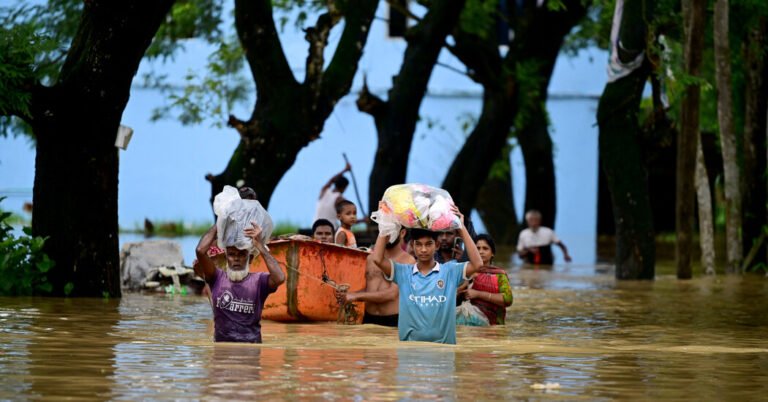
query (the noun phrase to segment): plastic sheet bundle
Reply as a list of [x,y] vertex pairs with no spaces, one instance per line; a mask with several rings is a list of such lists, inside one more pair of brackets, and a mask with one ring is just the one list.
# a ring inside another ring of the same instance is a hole
[[468,301],[465,301],[456,308],[456,325],[473,326],[489,326],[490,324],[488,319],[479,308],[475,306]]
[[421,184],[402,184],[389,187],[385,192],[382,199],[384,205],[377,211],[372,214],[371,218],[378,224],[380,234],[388,236],[392,242],[397,238],[400,227],[425,229],[433,231],[441,231],[454,230],[460,228],[461,224],[460,220],[451,210],[454,204],[450,194],[445,190]]
[[231,186],[225,186],[222,192],[216,195],[213,206],[217,219],[218,247],[222,249],[229,247],[235,247],[242,250],[248,249],[251,253],[255,253],[251,238],[244,235],[244,229],[252,227],[250,222],[255,222],[262,230],[258,240],[265,245],[269,240],[274,227],[271,217],[258,201],[241,199],[238,190]]

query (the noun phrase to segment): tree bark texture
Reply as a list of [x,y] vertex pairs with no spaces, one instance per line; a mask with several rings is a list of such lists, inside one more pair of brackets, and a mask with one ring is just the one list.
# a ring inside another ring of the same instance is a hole
[[[240,141],[224,171],[220,174],[207,176],[212,188],[211,199],[226,185],[253,187],[263,205],[268,206],[274,190],[285,173],[293,165],[300,150],[319,137],[325,122],[340,99],[349,92],[366,43],[378,0],[362,0],[358,2],[330,2],[328,11],[320,16],[314,27],[306,29],[306,39],[309,47],[304,82],[298,82],[291,71],[278,36],[270,0],[235,0],[235,26],[256,86],[257,97],[253,113],[247,121],[230,116],[228,124],[240,134]],[[324,53],[330,31],[342,18],[345,23],[337,48],[324,71]]]
[[[450,49],[470,70],[474,79],[484,87],[483,109],[477,124],[454,160],[443,182],[443,187],[450,192],[461,208],[468,211],[475,207],[483,182],[476,177],[487,177],[492,165],[499,157],[499,150],[505,148],[512,127],[519,113],[524,113],[516,131],[526,165],[526,210],[537,209],[543,213],[543,225],[553,227],[556,207],[555,179],[551,140],[548,131],[548,120],[545,106],[548,86],[556,59],[565,37],[570,31],[586,14],[586,8],[580,0],[567,1],[565,10],[550,10],[546,7],[538,7],[534,1],[526,2],[524,12],[516,21],[516,35],[508,53],[502,60],[495,45],[495,37],[484,43],[478,38],[459,33],[455,35],[457,45]],[[525,71],[525,76],[520,76],[519,71]],[[510,221],[517,217],[508,217]]]
[[714,228],[712,204],[712,198],[709,180],[705,164],[702,143],[698,140],[697,149],[695,175],[695,182],[698,205],[699,228],[701,255],[701,263],[705,274],[713,276],[716,272],[715,268],[716,254],[714,238]]
[[496,163],[500,165],[497,173],[493,170],[480,189],[475,207],[488,232],[493,238],[497,246],[502,245],[510,246],[515,245],[519,230],[519,224],[515,207],[513,194],[512,177],[509,148],[505,147]]
[[[615,259],[617,279],[654,279],[655,249],[652,213],[649,200],[647,178],[639,142],[640,130],[637,116],[644,87],[651,71],[646,60],[642,65],[627,75],[607,84],[598,104],[597,118],[599,129],[599,152],[603,170],[611,195],[611,202],[615,220],[616,234],[616,252]],[[632,60],[645,51],[647,30],[644,12],[651,13],[650,5],[641,0],[629,0],[624,2],[624,8],[621,20],[618,39],[626,55],[619,54],[620,60]]]
[[[700,141],[699,120],[700,88],[699,84],[691,84],[685,90],[681,104],[680,130],[677,143],[677,189],[676,193],[677,229],[676,257],[677,277],[683,279],[688,279],[692,277],[692,242],[694,226],[695,214],[697,148]],[[701,71],[706,2],[702,0],[685,0],[683,4],[684,26],[684,69],[686,74],[693,77],[701,77]]]
[[429,10],[418,24],[407,31],[405,37],[407,44],[402,65],[397,76],[393,77],[393,84],[388,93],[388,100],[384,101],[371,94],[365,86],[358,99],[358,108],[372,116],[377,130],[378,144],[369,184],[369,210],[373,211],[378,209],[378,202],[387,188],[392,185],[405,182],[409,155],[422,101],[426,93],[428,82],[446,38],[457,23],[465,0],[435,0],[430,3]]
[[123,111],[128,101],[131,83],[146,50],[173,2],[169,0],[141,1],[85,1],[82,18],[56,84],[50,87],[39,85],[32,92],[30,123],[37,139],[33,201],[33,235],[49,237],[44,249],[57,264],[48,274],[56,295],[62,295],[66,286],[71,289],[71,296],[120,296],[118,241],[118,151],[114,144]]
[[[761,235],[764,226],[768,221],[766,213],[766,189],[760,179],[766,172],[766,140],[762,133],[766,130],[766,108],[768,104],[768,64],[765,59],[768,48],[768,18],[763,17],[759,20],[759,25],[750,30],[744,45],[746,65],[745,114],[744,137],[743,141],[744,167],[742,179],[743,199],[743,249],[745,254],[750,251],[754,243]],[[764,252],[759,251],[757,255],[765,256]]]
[[734,130],[733,113],[731,60],[729,37],[729,0],[716,0],[714,8],[714,41],[716,76],[718,95],[718,118],[720,138],[724,164],[724,182],[726,209],[726,272],[731,273],[740,272],[740,265],[743,255],[741,236],[741,205],[740,174],[737,153],[736,135]]

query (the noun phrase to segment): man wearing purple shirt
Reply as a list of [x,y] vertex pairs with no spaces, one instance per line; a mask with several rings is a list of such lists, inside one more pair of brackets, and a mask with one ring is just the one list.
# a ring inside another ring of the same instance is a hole
[[207,250],[216,242],[217,230],[215,225],[202,237],[196,249],[198,261],[194,271],[210,285],[214,314],[215,342],[239,342],[262,343],[260,323],[263,305],[268,295],[276,290],[285,280],[285,276],[278,263],[262,243],[257,240],[262,230],[256,223],[252,222],[252,227],[244,230],[244,234],[250,238],[254,249],[258,251],[266,264],[269,273],[249,273],[249,266],[251,255],[251,249],[241,249],[228,245],[225,250],[228,269],[224,271],[216,267],[212,259],[207,254]]

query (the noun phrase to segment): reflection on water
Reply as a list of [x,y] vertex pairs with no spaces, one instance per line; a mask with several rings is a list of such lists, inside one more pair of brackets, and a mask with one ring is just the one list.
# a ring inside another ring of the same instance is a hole
[[[768,393],[768,282],[762,276],[703,278],[683,282],[664,276],[654,282],[616,283],[610,274],[595,274],[596,267],[557,268],[553,271],[514,269],[515,303],[509,310],[507,327],[458,328],[458,346],[397,342],[397,330],[374,326],[341,326],[334,324],[296,324],[264,323],[264,345],[212,344],[211,310],[205,298],[129,295],[120,300],[87,300],[0,298],[0,400],[9,399],[203,399],[351,399],[355,400],[468,399],[487,400],[500,398],[583,400],[635,399],[756,400]],[[559,383],[559,389],[538,390],[532,384]]]

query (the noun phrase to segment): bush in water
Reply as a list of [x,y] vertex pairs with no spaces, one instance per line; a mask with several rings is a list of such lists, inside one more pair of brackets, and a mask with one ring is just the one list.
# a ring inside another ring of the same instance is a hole
[[39,294],[47,294],[53,290],[53,286],[47,279],[47,274],[55,264],[42,250],[47,238],[39,237],[32,237],[30,227],[23,227],[24,234],[18,237],[14,235],[13,228],[8,222],[11,217],[12,213],[0,211],[0,279],[0,295],[11,296]]

